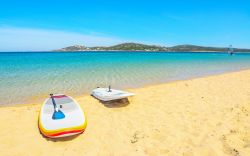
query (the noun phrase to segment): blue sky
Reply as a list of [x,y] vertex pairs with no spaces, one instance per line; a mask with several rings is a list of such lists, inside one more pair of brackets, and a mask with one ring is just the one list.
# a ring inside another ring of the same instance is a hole
[[95,0],[88,1],[82,0],[21,0],[1,0],[0,11],[0,51],[48,50],[55,49],[71,45],[78,44],[89,46],[103,45],[106,46],[124,42],[136,42],[168,46],[180,44],[192,44],[208,46],[227,46],[231,44],[235,47],[250,48],[250,1],[244,0],[209,0],[205,1],[199,0],[184,0],[180,1],[168,0],[136,0],[105,0],[107,1]]

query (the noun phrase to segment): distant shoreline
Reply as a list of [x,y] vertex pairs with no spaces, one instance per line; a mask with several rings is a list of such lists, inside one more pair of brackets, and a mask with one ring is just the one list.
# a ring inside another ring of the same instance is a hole
[[[166,53],[229,53],[226,51],[153,51],[137,50],[80,50],[78,51],[44,51],[47,52],[150,52],[155,53],[153,52]],[[236,53],[250,53],[250,51],[248,52],[233,52]]]
[[[182,45],[170,46],[169,47],[157,45],[150,45],[138,43],[122,43],[117,45],[109,46],[101,46],[89,47],[81,45],[75,45],[62,48],[58,49],[42,51],[40,50],[33,51],[31,50],[23,51],[25,50],[15,52],[163,52],[169,52],[169,53],[174,52],[189,53],[187,52],[202,53],[210,53],[208,52],[215,53],[226,53],[230,51],[234,52],[235,53],[250,53],[250,49],[244,48],[232,48],[232,46],[226,47],[215,47],[201,46],[186,44]],[[10,51],[5,51],[8,52],[12,52]]]
[[[142,52],[155,53],[229,53],[226,51],[153,51],[137,50],[81,50],[77,51],[0,51],[0,53],[72,53],[76,52],[74,53],[87,52],[115,52],[113,53],[118,52],[133,52],[137,53],[138,51],[138,53]],[[236,53],[249,53],[250,55],[250,51],[245,51],[247,52],[233,52]]]
[[169,47],[156,45],[151,45],[136,43],[122,43],[120,44],[119,44],[111,46],[104,46],[88,47],[81,45],[75,45],[53,50],[54,51],[59,51],[57,52],[66,51],[131,51],[135,52],[139,51],[163,52],[226,52],[230,51],[235,52],[250,52],[250,49],[240,48],[232,48],[231,44],[229,47],[211,47],[192,45],[186,44],[182,45],[178,45]]

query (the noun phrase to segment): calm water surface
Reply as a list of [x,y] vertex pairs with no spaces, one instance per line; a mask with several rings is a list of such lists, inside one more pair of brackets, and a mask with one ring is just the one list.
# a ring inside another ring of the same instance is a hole
[[37,101],[42,102],[49,93],[64,93],[73,96],[79,96],[89,92],[98,86],[103,87],[110,85],[116,88],[124,88],[139,87],[145,85],[192,78],[244,69],[250,69],[250,54],[237,54],[230,56],[225,53],[166,53],[144,52],[137,53],[131,52],[69,52],[57,53],[53,52],[49,53],[48,52],[30,53],[0,53],[0,105],[7,104],[17,104],[26,103],[32,101]]

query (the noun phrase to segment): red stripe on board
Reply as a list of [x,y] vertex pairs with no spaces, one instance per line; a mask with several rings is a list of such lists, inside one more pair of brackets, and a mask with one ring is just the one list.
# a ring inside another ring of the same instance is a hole
[[54,98],[59,98],[68,97],[65,95],[59,95],[55,96],[51,96]]
[[83,132],[83,130],[73,130],[69,131],[66,131],[54,134],[49,135],[49,136],[54,137],[66,134],[75,133]]

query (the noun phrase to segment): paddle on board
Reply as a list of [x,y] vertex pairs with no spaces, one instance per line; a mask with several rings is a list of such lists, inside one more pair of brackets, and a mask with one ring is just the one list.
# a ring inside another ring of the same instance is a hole
[[52,93],[51,95],[50,93],[50,97],[51,97],[54,108],[54,112],[52,116],[52,119],[56,120],[65,118],[65,117],[64,113],[60,110],[59,109],[56,104],[55,100]]

